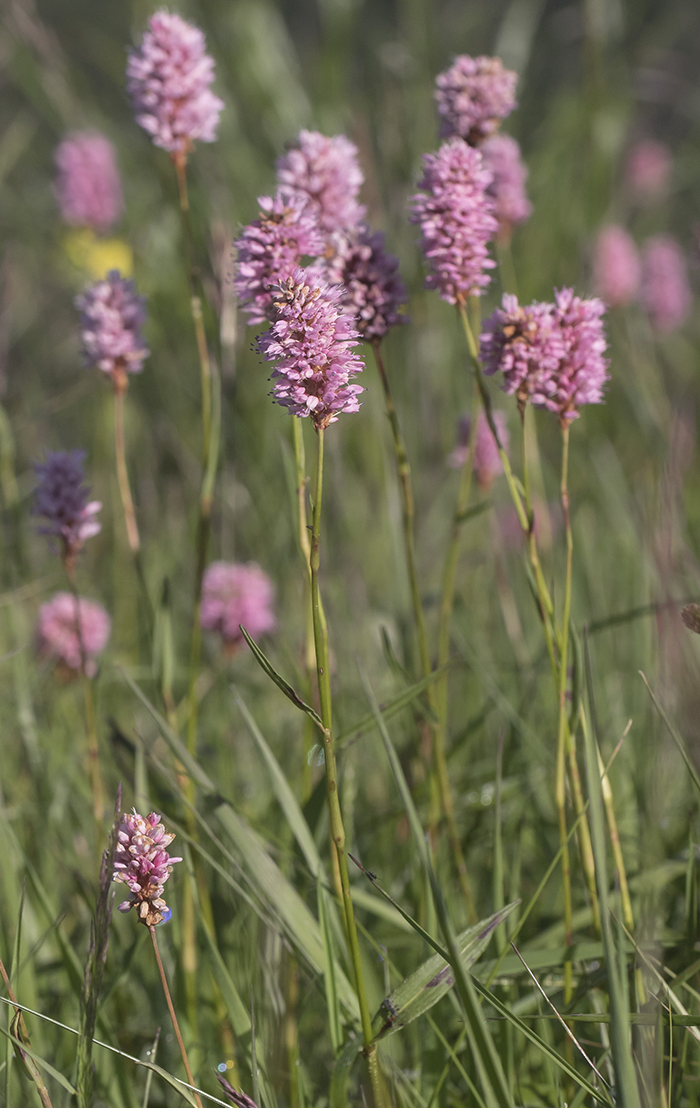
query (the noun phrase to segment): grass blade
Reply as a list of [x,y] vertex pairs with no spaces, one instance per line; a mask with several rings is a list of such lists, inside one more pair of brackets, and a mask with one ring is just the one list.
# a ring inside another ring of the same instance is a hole
[[241,624],[240,629],[257,662],[263,670],[294,705],[309,716],[320,730],[324,731],[322,720],[313,708],[304,701],[287,681],[279,674]]

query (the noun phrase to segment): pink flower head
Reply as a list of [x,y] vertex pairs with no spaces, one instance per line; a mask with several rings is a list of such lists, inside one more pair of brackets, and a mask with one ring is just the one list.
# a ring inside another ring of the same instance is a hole
[[276,161],[278,181],[306,198],[315,214],[319,225],[324,232],[345,231],[358,225],[365,218],[366,210],[357,198],[365,178],[359,165],[357,147],[344,134],[329,138],[317,132],[301,130],[296,145]]
[[122,189],[113,146],[103,134],[94,130],[71,132],[64,138],[55,151],[54,158],[58,173],[54,185],[54,192],[64,221],[73,226],[85,226],[101,233],[111,228],[121,216],[124,205]]
[[603,402],[603,385],[608,378],[605,356],[606,344],[602,323],[605,306],[599,299],[584,300],[574,295],[570,288],[555,291],[555,303],[534,303],[528,307],[520,307],[515,296],[505,294],[501,305],[485,323],[481,341],[485,374],[490,375],[500,369],[503,373],[505,393],[516,394],[521,410],[527,401],[556,413],[561,421],[577,419],[579,404]]
[[692,301],[685,258],[681,246],[669,235],[661,234],[649,238],[644,245],[642,255],[641,299],[654,330],[662,334],[668,334],[683,324],[689,313]]
[[[496,476],[503,472],[503,468],[497,445],[484,412],[480,410],[477,422],[476,441],[474,447],[473,471],[481,489],[485,492],[489,490]],[[460,419],[458,427],[458,443],[447,461],[452,468],[461,468],[468,456],[471,433],[471,421],[468,416]],[[507,453],[509,446],[509,438],[506,413],[500,410],[493,410],[493,417],[502,447]]]
[[100,532],[101,526],[95,519],[102,506],[100,501],[89,501],[90,489],[84,485],[84,462],[86,455],[81,449],[65,452],[47,452],[45,463],[34,466],[38,481],[34,494],[33,514],[47,518],[47,524],[40,528],[40,533],[61,539],[63,559],[73,560],[86,541]]
[[462,55],[455,58],[452,66],[436,78],[435,97],[441,122],[440,137],[447,138],[456,135],[473,145],[478,145],[483,139],[496,130],[502,120],[516,108],[515,91],[518,76],[515,72],[504,69],[501,59],[496,57]]
[[512,226],[523,222],[529,218],[532,210],[532,205],[526,196],[525,185],[529,171],[522,161],[520,147],[516,140],[506,134],[495,134],[488,138],[481,148],[485,167],[493,173],[493,180],[487,191],[495,200],[496,214],[501,231],[508,231]]
[[328,282],[343,287],[344,306],[354,318],[355,326],[364,340],[369,341],[380,341],[391,327],[408,320],[401,310],[407,302],[406,287],[398,272],[398,259],[385,250],[383,232],[371,233],[365,225],[346,235],[338,233],[330,236],[330,246],[335,252],[325,268],[325,276]]
[[95,660],[103,651],[109,638],[111,627],[110,617],[100,604],[81,598],[76,599],[70,592],[60,592],[40,607],[37,628],[37,649],[41,657],[52,658],[69,670],[77,672],[84,671],[89,678],[96,674],[97,668]]
[[636,199],[643,203],[652,203],[665,195],[669,187],[673,166],[671,153],[665,145],[653,139],[645,139],[635,143],[629,151],[625,167],[625,180],[629,190]]
[[118,906],[118,911],[127,912],[135,906],[140,921],[150,928],[170,917],[170,912],[163,898],[164,886],[170,875],[174,864],[183,859],[169,855],[167,848],[176,836],[172,832],[167,834],[158,814],[153,812],[147,817],[141,816],[132,808],[132,814],[123,814],[117,830],[117,842],[114,857],[113,881],[125,883],[129,889],[129,897]]
[[596,239],[594,252],[593,285],[598,295],[610,307],[622,306],[631,302],[637,294],[641,275],[641,269],[638,252],[634,241],[625,229],[616,225],[610,225],[601,229]]
[[304,197],[285,186],[280,186],[274,198],[264,196],[257,199],[261,210],[258,219],[244,228],[235,245],[237,252],[235,287],[239,303],[248,316],[250,325],[259,324],[272,317],[272,288],[288,277],[300,263],[303,256],[317,257],[325,251],[325,241],[316,221],[316,212]]
[[411,221],[420,225],[422,234],[420,245],[432,271],[426,279],[426,287],[438,289],[441,298],[452,304],[464,302],[469,295],[479,295],[491,278],[483,271],[494,267],[494,261],[488,257],[487,242],[498,232],[494,203],[487,191],[492,182],[492,174],[484,167],[481,153],[457,137],[439,147],[438,153],[423,155],[424,172],[418,187],[422,192],[415,195],[412,201]]
[[97,282],[76,299],[75,303],[81,314],[82,339],[87,362],[111,376],[116,385],[124,385],[126,374],[141,372],[144,360],[149,354],[141,333],[141,327],[145,319],[145,298],[137,294],[133,281],[122,278],[117,270],[112,270],[105,279]]
[[138,123],[152,138],[154,144],[170,152],[173,157],[185,158],[196,141],[215,142],[220,112],[225,104],[209,89],[214,79],[214,61],[205,51],[205,38],[201,30],[175,14],[160,9],[152,15],[140,46],[130,52],[127,67],[127,91],[132,101]]
[[200,621],[202,628],[220,634],[226,646],[237,648],[245,643],[240,628],[241,624],[254,639],[274,629],[277,623],[272,609],[274,590],[268,575],[254,562],[242,564],[217,561],[208,566],[203,577]]
[[340,412],[355,412],[359,410],[358,394],[364,391],[361,386],[350,383],[351,378],[363,369],[362,359],[353,351],[360,337],[343,303],[344,289],[315,280],[308,284],[309,274],[300,267],[280,285],[274,301],[275,314],[271,328],[257,339],[257,347],[265,360],[278,363],[271,376],[274,383],[272,394],[278,402],[298,417],[310,416],[316,428],[321,429],[336,421]]

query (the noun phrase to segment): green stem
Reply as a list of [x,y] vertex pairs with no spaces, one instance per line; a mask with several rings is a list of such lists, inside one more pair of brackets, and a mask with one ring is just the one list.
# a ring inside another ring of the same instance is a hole
[[96,826],[101,831],[104,813],[104,796],[99,767],[99,755],[92,682],[87,671],[87,655],[84,643],[80,613],[80,598],[77,591],[74,563],[67,557],[64,563],[69,584],[75,607],[75,623],[81,662],[81,677],[83,682],[86,729],[86,740],[88,760],[88,776],[91,788],[93,804],[93,814]]
[[[559,711],[555,792],[562,856],[562,872],[564,891],[564,913],[565,939],[567,947],[573,945],[573,932],[569,853],[566,820],[566,796],[565,791],[566,775],[567,725],[566,697],[569,625],[571,598],[573,540],[570,522],[568,486],[569,422],[562,422],[561,500],[566,534],[566,546],[567,550],[564,607],[560,635],[559,674]],[[565,963],[565,1004],[569,1003],[572,993],[572,963],[567,959]]]
[[152,925],[149,929],[166,1000],[188,1081],[192,1089],[192,1095],[198,1108],[202,1108],[201,1098],[194,1088],[195,1083],[188,1057],[182,1037],[173,1004],[158,946],[155,929]]
[[144,598],[149,638],[153,633],[154,614],[146,583],[143,565],[140,539],[126,461],[124,409],[126,392],[128,387],[128,374],[122,367],[118,367],[113,376],[114,394],[114,417],[115,455],[117,479],[124,515],[128,544],[132,555],[137,576]]
[[313,624],[320,706],[324,732],[325,767],[331,836],[337,854],[349,951],[360,1012],[365,1056],[368,1063],[376,1108],[383,1108],[386,1098],[376,1055],[376,1045],[373,1041],[371,1020],[362,973],[361,958],[350,888],[345,841],[345,834],[340,805],[335,752],[332,731],[332,709],[327,628],[322,616],[318,576],[320,561],[319,547],[322,501],[324,451],[324,428],[317,428],[317,460],[310,557]]

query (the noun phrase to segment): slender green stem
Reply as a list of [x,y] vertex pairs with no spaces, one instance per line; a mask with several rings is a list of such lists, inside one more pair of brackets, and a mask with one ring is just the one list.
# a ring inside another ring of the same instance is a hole
[[[307,480],[302,421],[293,415],[291,420],[295,458],[295,480],[297,507],[297,538],[304,565],[304,591],[305,637],[304,666],[306,675],[307,695],[310,703],[313,697],[314,674],[316,662],[311,601],[310,543],[306,506],[306,490]],[[316,740],[316,732],[312,721],[305,715],[304,724],[304,761],[302,771],[302,799],[305,804],[311,794],[312,782],[312,771],[309,761],[309,754]]]
[[332,731],[332,708],[327,627],[322,617],[318,576],[320,564],[320,532],[322,501],[324,450],[324,428],[317,428],[317,460],[310,557],[313,622],[319,696],[324,733],[325,766],[331,835],[337,853],[347,937],[360,1013],[364,1047],[371,1079],[376,1108],[382,1108],[386,1098],[376,1055],[376,1045],[373,1041],[371,1019],[365,990],[357,931],[352,903],[345,845],[345,834],[340,805],[335,752]]
[[140,539],[130,487],[125,455],[124,412],[124,403],[128,379],[124,371],[114,380],[114,395],[115,399],[114,416],[115,449],[117,476],[118,484],[123,507],[128,542],[132,554],[136,557],[140,551]]
[[[188,1081],[190,1085],[194,1087],[195,1083],[188,1057],[175,1012],[157,942],[155,929],[152,925],[149,929],[166,1000]],[[202,1103],[199,1094],[193,1089],[192,1094],[198,1108],[202,1108]]]
[[84,642],[82,622],[80,616],[80,598],[77,591],[74,562],[66,557],[64,563],[69,584],[75,607],[75,624],[81,660],[81,675],[83,684],[86,728],[86,740],[88,760],[88,776],[91,788],[93,804],[93,814],[97,828],[101,830],[104,813],[104,795],[99,766],[99,755],[92,681],[87,671],[88,660]]
[[[569,623],[571,599],[573,540],[570,522],[568,484],[569,422],[562,422],[562,433],[561,500],[566,534],[566,569],[564,607],[560,635],[559,674],[559,712],[555,793],[562,855],[562,871],[564,894],[564,920],[566,945],[570,947],[573,943],[573,932],[570,875],[570,865],[566,819],[566,795],[565,790],[566,776],[567,720],[566,700]],[[572,964],[568,959],[565,963],[565,1003],[568,1004],[572,994]]]

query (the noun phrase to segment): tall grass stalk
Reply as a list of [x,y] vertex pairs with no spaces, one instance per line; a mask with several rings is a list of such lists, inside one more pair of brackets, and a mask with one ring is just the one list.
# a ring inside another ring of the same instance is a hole
[[[148,928],[150,934],[164,993],[187,1078],[190,1085],[194,1086],[195,1082],[173,1004],[156,936],[155,927],[152,926]],[[203,1108],[202,1102],[198,1093],[192,1089],[192,1095],[198,1108]]]
[[[555,793],[562,858],[562,875],[564,902],[565,939],[567,946],[573,945],[573,933],[571,887],[566,815],[567,689],[568,671],[567,667],[573,555],[573,539],[570,522],[568,483],[568,469],[570,424],[566,420],[562,426],[561,499],[566,537],[566,564],[563,613],[559,641],[559,705]],[[565,1004],[569,1004],[573,990],[571,961],[567,959],[564,966],[565,987],[564,996]]]

